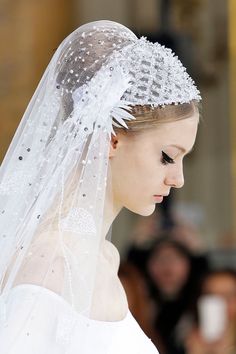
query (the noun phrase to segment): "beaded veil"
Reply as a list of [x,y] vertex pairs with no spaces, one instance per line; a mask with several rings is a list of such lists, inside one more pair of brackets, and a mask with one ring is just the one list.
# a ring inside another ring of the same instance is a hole
[[193,100],[200,100],[199,92],[179,60],[171,51],[157,43],[153,44],[142,38],[138,39],[130,30],[120,24],[109,21],[98,21],[81,26],[66,38],[57,49],[42,78],[33,96],[11,143],[0,170],[0,243],[1,317],[0,324],[4,325],[4,298],[15,285],[25,283],[35,284],[52,289],[59,294],[78,312],[86,316],[90,316],[99,252],[103,238],[103,220],[104,206],[108,194],[112,193],[108,154],[113,126],[127,128],[125,121],[135,119],[130,113],[130,108],[135,105],[163,106],[169,104],[189,103]]

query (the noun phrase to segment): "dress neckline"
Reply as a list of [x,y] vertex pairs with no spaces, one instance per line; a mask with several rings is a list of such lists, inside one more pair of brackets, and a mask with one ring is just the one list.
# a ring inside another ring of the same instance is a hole
[[62,296],[51,290],[45,287],[39,285],[27,283],[23,283],[17,285],[13,287],[10,291],[20,289],[29,288],[40,291],[53,297],[58,301],[62,303],[65,306],[72,312],[74,313],[74,315],[87,322],[90,322],[96,324],[101,324],[118,325],[122,324],[128,320],[130,316],[132,316],[130,311],[128,308],[128,311],[126,315],[122,320],[112,321],[106,321],[93,319],[83,315],[74,309],[70,303],[65,300]]

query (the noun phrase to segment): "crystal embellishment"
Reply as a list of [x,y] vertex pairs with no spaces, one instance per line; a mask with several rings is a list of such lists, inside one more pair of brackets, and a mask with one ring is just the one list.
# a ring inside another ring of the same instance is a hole
[[73,232],[79,234],[96,234],[96,226],[93,218],[91,214],[86,210],[82,208],[73,208],[66,217],[62,219],[61,223],[61,227],[62,231],[68,231]]
[[19,194],[23,194],[22,188],[22,184],[30,180],[32,176],[32,172],[30,171],[16,170],[11,174],[9,178],[4,178],[4,179],[0,184],[0,195],[11,195],[16,193]]
[[170,104],[179,104],[188,103],[194,100],[200,101],[201,99],[200,93],[191,77],[187,73],[186,69],[172,50],[158,43],[153,43],[149,41],[144,37],[142,37],[133,44],[127,46],[122,49],[122,53],[124,57],[124,63],[129,66],[130,70],[129,74],[132,76],[130,88],[124,93],[122,100],[123,99],[133,103],[131,104],[144,105],[162,106]]

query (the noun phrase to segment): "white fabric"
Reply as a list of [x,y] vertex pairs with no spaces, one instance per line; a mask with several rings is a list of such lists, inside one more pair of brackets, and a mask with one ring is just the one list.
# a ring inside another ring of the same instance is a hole
[[[157,349],[151,341],[144,333],[132,315],[130,310],[123,320],[115,322],[101,321],[93,320],[79,314],[59,295],[50,290],[37,285],[27,284],[21,284],[12,288],[5,300],[6,308],[6,320],[0,333],[0,350],[1,354],[96,354],[158,354]],[[32,309],[29,316],[29,308],[33,308]]]

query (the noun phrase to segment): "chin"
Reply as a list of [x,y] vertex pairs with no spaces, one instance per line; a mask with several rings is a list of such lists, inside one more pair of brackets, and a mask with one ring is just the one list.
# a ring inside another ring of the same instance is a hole
[[127,209],[128,209],[134,213],[139,215],[142,216],[150,216],[155,210],[155,204],[151,205],[150,205],[146,207],[141,207],[139,208],[138,206],[134,207],[130,208],[132,207],[127,207]]

